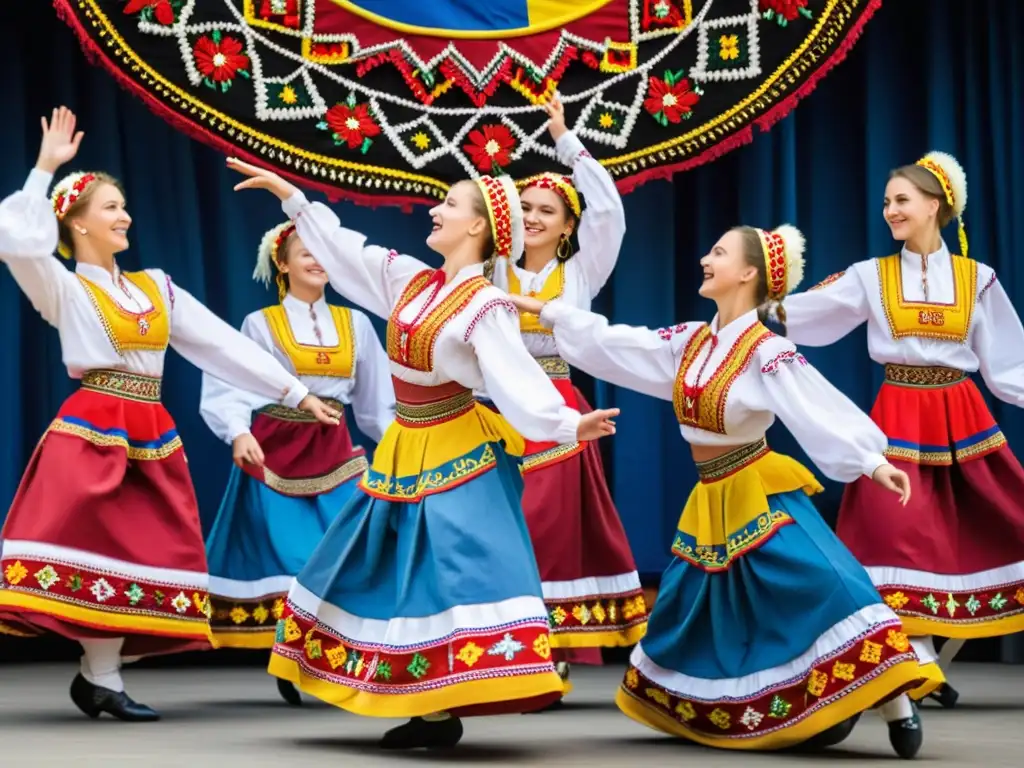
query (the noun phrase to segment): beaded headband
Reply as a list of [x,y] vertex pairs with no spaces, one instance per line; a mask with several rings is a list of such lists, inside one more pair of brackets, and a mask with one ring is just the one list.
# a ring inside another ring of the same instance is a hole
[[504,257],[514,261],[518,259],[524,248],[525,233],[522,210],[515,184],[508,176],[493,177],[484,175],[475,180],[482,193],[488,213],[494,247],[494,256]]
[[783,225],[772,231],[756,229],[761,242],[763,254],[765,258],[769,300],[779,302],[797,287],[802,280],[804,271],[804,258],[805,238],[799,230],[790,225]]
[[963,256],[967,256],[968,248],[967,238],[963,220],[963,213],[965,209],[967,200],[967,190],[966,175],[962,167],[951,155],[940,152],[930,152],[915,163],[932,173],[939,182],[942,188],[946,199],[958,221],[958,237]]
[[281,273],[279,256],[281,247],[287,238],[296,231],[294,223],[290,221],[286,221],[269,230],[264,236],[261,241],[258,252],[257,264],[253,273],[253,278],[269,286],[273,277],[278,285],[279,300],[283,300],[286,293],[285,282]]
[[577,218],[581,217],[582,209],[578,193],[570,178],[560,174],[545,172],[530,177],[516,184],[520,193],[531,187],[553,190],[562,199],[573,215]]
[[[51,204],[58,221],[62,221],[70,207],[74,204],[89,185],[97,179],[96,175],[91,172],[84,172],[80,171],[69,174],[61,179],[55,186],[51,195]],[[69,245],[59,241],[58,246],[58,253],[66,259],[71,259],[72,253]]]

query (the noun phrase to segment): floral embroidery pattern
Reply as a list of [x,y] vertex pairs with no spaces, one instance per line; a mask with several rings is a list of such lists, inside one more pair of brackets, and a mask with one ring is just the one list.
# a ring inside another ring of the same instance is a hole
[[569,634],[604,633],[612,632],[630,636],[643,628],[646,624],[648,613],[642,589],[620,595],[589,598],[583,601],[570,599],[560,600],[545,600],[550,623],[550,631],[558,647],[558,636]]
[[287,602],[283,616],[278,623],[274,653],[299,665],[307,672],[331,683],[376,693],[417,692],[466,681],[512,675],[554,672],[547,627],[543,621],[524,621],[501,628],[461,632],[436,644],[402,648],[376,645],[361,646],[347,638],[341,639]]
[[814,14],[807,8],[808,0],[759,0],[759,6],[764,18],[769,21],[774,21],[781,27],[785,27],[800,16],[810,19]]
[[143,21],[168,26],[172,25],[177,20],[177,16],[185,0],[128,0],[123,10],[124,14],[129,15],[138,14]]
[[703,92],[699,87],[691,89],[689,80],[684,77],[682,72],[666,71],[662,79],[653,76],[649,78],[647,97],[644,102],[644,107],[651,116],[663,126],[667,127],[670,123],[675,124],[692,117],[693,107],[698,103]]
[[203,82],[207,87],[225,92],[229,90],[237,75],[249,80],[250,59],[243,52],[245,46],[237,39],[230,36],[223,36],[220,30],[215,30],[208,36],[204,35],[197,40],[193,48],[196,67],[203,78]]
[[807,361],[804,356],[795,350],[788,350],[781,353],[773,358],[763,366],[761,370],[762,374],[771,375],[778,373],[779,369],[782,364],[793,363],[797,363],[802,366],[807,365]]
[[468,136],[469,142],[463,148],[475,166],[482,172],[497,175],[501,169],[508,166],[512,160],[511,151],[516,147],[516,140],[507,126],[500,124],[489,124],[470,132]]
[[380,135],[381,130],[374,118],[368,104],[356,102],[355,94],[350,94],[345,104],[338,104],[328,110],[322,121],[317,124],[317,128],[330,132],[336,146],[347,145],[349,149],[357,149],[365,155],[373,143],[373,138]]
[[[1024,614],[1024,581],[982,590],[959,592],[941,592],[918,589],[905,585],[882,585],[878,587],[885,603],[907,621],[922,621],[929,625],[940,624],[968,624]],[[915,633],[919,625],[914,623]]]
[[625,674],[621,688],[636,702],[655,709],[687,729],[717,738],[750,738],[794,725],[826,704],[832,704],[901,663],[918,664],[905,635],[891,625],[876,627],[851,641],[835,653],[815,661],[804,675],[748,698],[717,701],[706,701],[686,697],[685,692],[672,691],[647,678],[638,668],[630,665]]

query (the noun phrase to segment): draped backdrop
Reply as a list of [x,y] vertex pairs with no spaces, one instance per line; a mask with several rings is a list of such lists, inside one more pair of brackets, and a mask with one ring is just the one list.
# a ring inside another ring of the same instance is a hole
[[[767,227],[790,221],[807,234],[809,249],[806,287],[860,259],[895,252],[880,210],[887,171],[934,148],[955,154],[967,170],[970,193],[966,221],[972,256],[993,265],[1016,306],[1024,310],[1024,270],[1016,264],[1024,249],[1024,165],[1024,46],[1024,4],[1002,0],[887,0],[847,59],[788,117],[750,145],[673,179],[645,184],[625,197],[628,232],[617,270],[595,306],[618,322],[656,326],[713,315],[713,307],[697,297],[698,260],[728,226],[744,223]],[[275,200],[264,192],[234,193],[223,156],[175,132],[84,59],[71,32],[58,21],[48,2],[0,5],[2,93],[0,195],[19,188],[38,151],[39,117],[62,102],[76,110],[86,137],[75,167],[105,169],[124,180],[134,224],[124,267],[159,266],[232,324],[276,297],[250,279],[262,232],[283,218]],[[603,447],[614,493],[642,573],[654,578],[666,564],[675,521],[696,475],[668,405],[604,385],[584,382],[598,404],[622,407],[618,434]],[[61,364],[58,335],[43,323],[5,271],[0,277],[0,403],[0,506],[7,507],[34,445],[72,386]],[[212,521],[229,468],[231,451],[212,437],[198,415],[200,373],[171,352],[167,362],[165,398],[185,441],[205,526]],[[347,226],[367,233],[371,241],[432,260],[422,241],[429,229],[426,209],[369,208],[343,202],[335,207]],[[868,359],[863,329],[831,348],[805,351],[809,359],[864,409],[869,408],[882,374]],[[1024,412],[997,402],[992,405],[1012,447],[1024,451]],[[806,458],[785,430],[776,425],[770,438],[776,449]],[[842,487],[829,482],[819,508],[833,521]]]

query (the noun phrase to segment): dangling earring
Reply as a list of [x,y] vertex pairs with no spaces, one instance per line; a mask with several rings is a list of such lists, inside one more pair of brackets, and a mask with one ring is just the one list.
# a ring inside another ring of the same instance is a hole
[[573,252],[568,233],[563,233],[556,248],[556,257],[561,261],[566,261],[572,256]]

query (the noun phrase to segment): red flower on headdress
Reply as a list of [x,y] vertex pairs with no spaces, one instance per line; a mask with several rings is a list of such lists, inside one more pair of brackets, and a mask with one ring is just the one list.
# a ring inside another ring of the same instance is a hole
[[368,103],[356,103],[355,96],[351,95],[346,103],[337,104],[328,110],[318,128],[331,131],[336,144],[346,143],[350,149],[360,149],[365,154],[372,142],[371,138],[381,134],[381,129],[373,117]]
[[171,0],[128,0],[127,4],[123,10],[124,14],[130,15],[141,12],[141,17],[146,21],[155,21],[160,24],[168,26],[174,23],[175,19],[174,9]]
[[234,37],[223,36],[219,30],[214,30],[209,37],[205,35],[196,40],[193,50],[197,69],[204,78],[204,83],[212,88],[220,87],[221,91],[227,91],[237,74],[248,79],[249,57],[243,53],[244,45]]
[[489,124],[471,132],[468,137],[470,142],[462,147],[477,168],[485,172],[490,172],[509,165],[511,161],[510,151],[516,146],[516,140],[507,126],[500,124]]
[[647,97],[644,102],[645,109],[660,123],[665,127],[669,123],[678,124],[684,119],[689,119],[692,115],[692,110],[700,98],[700,90],[690,90],[689,81],[679,73],[667,71],[664,78],[650,77]]
[[795,20],[800,14],[809,19],[813,16],[807,8],[808,0],[759,0],[759,7],[765,19],[769,21],[774,19],[780,26],[785,27],[789,22]]

